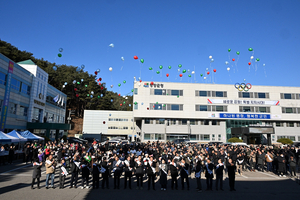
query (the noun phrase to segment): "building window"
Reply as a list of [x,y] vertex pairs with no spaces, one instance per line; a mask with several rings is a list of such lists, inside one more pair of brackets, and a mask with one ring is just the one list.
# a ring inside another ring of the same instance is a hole
[[291,108],[285,108],[285,113],[293,113],[293,109]]
[[200,134],[200,140],[207,141],[211,140],[210,139],[210,135],[208,134]]
[[[297,122],[296,125],[296,127],[300,127],[300,122]],[[299,140],[298,139],[298,141],[299,141]]]
[[11,80],[11,88],[15,90],[20,91],[20,86],[21,82],[13,78]]
[[5,74],[1,72],[0,73],[0,84],[6,85],[6,74]]
[[164,134],[155,134],[155,140],[164,140]]
[[165,124],[165,119],[156,119],[156,124]]
[[250,98],[250,92],[243,92],[242,95],[243,98]]
[[138,104],[134,104],[134,110],[137,110],[138,108]]
[[23,116],[27,116],[28,108],[29,107],[20,106],[20,115]]
[[219,112],[223,112],[224,111],[223,106],[216,106],[216,111]]
[[283,127],[283,122],[276,122],[276,127]]
[[171,95],[174,96],[183,96],[183,90],[171,90]]
[[200,105],[200,111],[208,111],[208,106],[204,105]]
[[190,125],[196,125],[196,120],[192,119],[190,120],[188,121],[190,121]]
[[206,97],[207,95],[207,91],[199,91],[199,96],[201,96]]
[[220,121],[216,120],[212,120],[212,125],[220,125]]
[[266,94],[264,93],[258,93],[258,98],[266,98]]
[[171,110],[179,110],[179,105],[177,104],[171,104]]
[[221,91],[216,91],[216,97],[224,97],[224,93]]
[[218,134],[218,141],[221,141],[221,134]]
[[209,120],[201,120],[201,125],[209,125]]
[[2,112],[2,108],[3,100],[0,100],[0,114]]
[[285,93],[284,95],[284,99],[292,99],[292,94]]
[[252,110],[250,106],[240,106],[240,112],[253,112],[253,107]]
[[9,111],[7,111],[11,114],[16,114],[17,106],[18,105],[10,102],[9,105]]
[[199,140],[199,135],[190,135],[190,140],[196,141],[194,140]]
[[267,108],[265,107],[258,107],[258,111],[261,113],[266,113],[267,112]]
[[286,127],[294,127],[294,122],[286,122]]
[[182,119],[181,122],[182,120],[182,125],[187,125],[187,119]]
[[162,91],[164,90],[160,89],[154,89],[154,95],[163,95],[163,92]]
[[25,94],[30,95],[30,91],[31,87],[24,83],[22,83],[21,92]]
[[153,120],[148,118],[145,119],[145,124],[153,124]]
[[163,105],[161,104],[154,104],[153,106],[154,110],[162,110]]
[[36,97],[38,97],[39,93],[39,83],[38,81],[37,88]]
[[150,134],[144,134],[144,140],[150,140]]
[[138,93],[138,88],[134,88],[134,95],[137,95]]

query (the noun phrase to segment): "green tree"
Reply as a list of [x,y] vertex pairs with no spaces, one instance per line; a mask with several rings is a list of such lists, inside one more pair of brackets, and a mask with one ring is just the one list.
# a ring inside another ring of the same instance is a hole
[[239,142],[243,142],[244,141],[236,137],[234,137],[229,139],[228,138],[228,142],[235,143]]

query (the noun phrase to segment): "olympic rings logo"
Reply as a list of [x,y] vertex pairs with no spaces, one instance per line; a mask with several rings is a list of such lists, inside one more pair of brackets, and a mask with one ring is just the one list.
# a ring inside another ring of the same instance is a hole
[[249,91],[252,87],[253,86],[249,83],[245,84],[245,83],[238,84],[240,83],[236,83],[235,86],[235,88],[239,90],[240,91],[245,91],[245,92]]

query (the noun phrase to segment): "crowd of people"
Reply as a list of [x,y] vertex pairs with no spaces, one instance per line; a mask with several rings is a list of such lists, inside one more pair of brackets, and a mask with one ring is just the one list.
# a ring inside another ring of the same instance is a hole
[[[178,190],[178,184],[177,179],[181,180],[180,185],[182,190],[186,189],[190,190],[190,181],[195,181],[197,185],[197,190],[202,193],[202,184],[201,176],[205,176],[207,191],[213,190],[213,180],[215,176],[214,190],[223,190],[223,178],[226,173],[228,175],[230,191],[235,191],[235,176],[246,171],[255,172],[255,170],[272,172],[281,176],[295,176],[297,171],[297,166],[300,166],[300,152],[299,148],[290,146],[282,148],[278,146],[266,146],[260,145],[240,146],[216,144],[192,144],[188,145],[182,144],[176,145],[171,142],[158,142],[134,143],[122,145],[111,145],[107,142],[102,144],[95,141],[91,144],[83,144],[63,142],[58,143],[49,141],[46,145],[36,144],[27,145],[24,151],[32,154],[25,155],[27,162],[32,161],[34,166],[31,189],[34,189],[35,181],[37,181],[37,188],[40,188],[41,169],[44,164],[46,168],[46,189],[51,188],[55,189],[54,184],[55,173],[59,172],[59,189],[65,188],[65,180],[70,177],[70,184],[67,188],[89,188],[91,183],[94,190],[100,187],[108,189],[110,180],[113,179],[114,189],[120,189],[120,182],[121,176],[124,180],[124,189],[128,188],[132,190],[132,177],[136,178],[136,189],[143,190],[143,181],[147,180],[147,188],[155,190],[158,182],[161,190],[167,190],[168,186],[168,176],[171,180],[171,190]],[[81,177],[81,184],[78,184],[79,177]],[[100,185],[100,176],[102,180]],[[51,179],[51,185],[48,184]]]

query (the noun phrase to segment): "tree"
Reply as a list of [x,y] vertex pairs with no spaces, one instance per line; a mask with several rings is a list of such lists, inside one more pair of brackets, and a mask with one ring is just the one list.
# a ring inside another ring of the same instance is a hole
[[236,137],[234,137],[229,139],[228,138],[228,142],[235,143],[239,142],[243,142],[244,141]]
[[282,139],[278,139],[277,142],[279,142],[283,144],[293,144],[293,141],[288,138],[280,138]]

